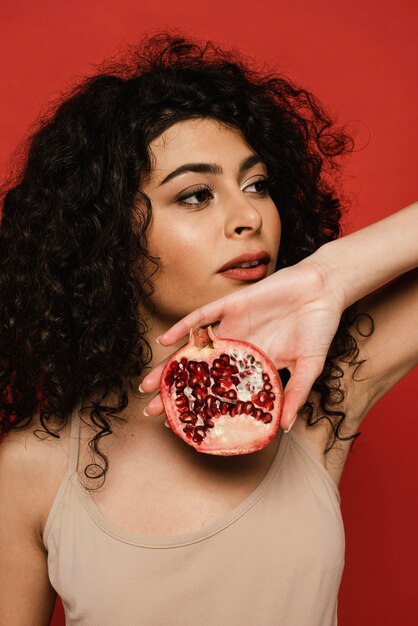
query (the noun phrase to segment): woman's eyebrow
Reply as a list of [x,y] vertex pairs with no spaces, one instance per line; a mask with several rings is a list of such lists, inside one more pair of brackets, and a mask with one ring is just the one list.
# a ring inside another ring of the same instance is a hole
[[[158,187],[172,180],[173,178],[186,172],[204,173],[215,174],[222,174],[223,170],[221,166],[215,163],[188,163],[180,166],[170,173],[158,184]],[[241,162],[239,166],[239,172],[240,174],[246,170],[250,169],[254,165],[258,163],[264,163],[260,156],[256,153],[252,153]]]

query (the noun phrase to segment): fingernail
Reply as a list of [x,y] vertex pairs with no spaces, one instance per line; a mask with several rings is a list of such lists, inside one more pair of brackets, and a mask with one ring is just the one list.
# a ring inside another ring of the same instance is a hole
[[295,415],[290,424],[287,430],[283,431],[286,433],[288,433],[290,431],[294,424],[296,420],[297,416],[298,415]]
[[160,337],[162,336],[159,336],[156,338],[156,342],[160,345],[161,345],[159,339],[160,341]]
[[141,383],[138,388],[138,390],[142,393],[146,393],[143,389]]
[[145,407],[143,411],[143,413],[145,416],[149,416],[149,413],[147,411],[147,407]]

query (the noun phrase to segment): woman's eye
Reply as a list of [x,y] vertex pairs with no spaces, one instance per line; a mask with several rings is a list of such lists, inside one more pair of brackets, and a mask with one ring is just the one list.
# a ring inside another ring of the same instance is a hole
[[[199,206],[207,203],[209,197],[213,197],[213,189],[210,187],[203,186],[190,191],[188,194],[177,197],[177,203],[187,206]],[[268,195],[269,179],[265,178],[256,181],[244,188],[247,190],[251,187],[258,185],[259,187],[256,193],[263,196]],[[189,201],[194,198],[198,201]]]
[[244,189],[247,189],[255,185],[257,185],[261,186],[261,189],[257,192],[261,195],[267,195],[269,186],[269,179],[265,178],[264,179],[260,179],[249,185]]
[[[197,206],[205,203],[208,200],[202,200],[202,198],[207,198],[208,194],[212,195],[212,189],[205,187],[201,187],[190,191],[187,195],[181,196],[176,200],[181,204],[191,206]],[[184,201],[195,197],[201,199],[196,202],[188,202]]]

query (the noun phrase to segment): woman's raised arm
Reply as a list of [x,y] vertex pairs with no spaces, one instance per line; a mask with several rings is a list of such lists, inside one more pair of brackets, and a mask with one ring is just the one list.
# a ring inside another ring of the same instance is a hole
[[[418,202],[411,205],[361,230],[326,244],[296,265],[282,269],[261,281],[197,309],[178,322],[158,339],[162,345],[169,346],[188,334],[191,327],[219,323],[215,332],[221,336],[246,340],[258,346],[268,354],[278,369],[287,367],[291,374],[285,393],[282,421],[282,428],[286,429],[290,427],[297,412],[305,402],[314,382],[322,371],[327,353],[338,326],[343,311],[353,303],[365,298],[362,312],[367,312],[367,303],[371,302],[372,314],[379,316],[379,323],[366,351],[371,362],[370,385],[377,387],[366,391],[370,398],[380,397],[393,383],[395,370],[404,374],[416,364],[418,348],[418,324],[405,324],[400,322],[408,315],[416,320],[418,307],[417,273],[412,271],[418,264]],[[146,393],[156,391],[159,387],[163,363],[142,379],[141,387]],[[379,297],[365,297],[405,272],[409,277],[401,283],[403,291],[394,298],[390,288],[379,289]],[[149,403],[147,409],[150,414],[158,415],[164,410],[158,394]],[[383,349],[388,336],[396,336],[396,340],[390,350]]]

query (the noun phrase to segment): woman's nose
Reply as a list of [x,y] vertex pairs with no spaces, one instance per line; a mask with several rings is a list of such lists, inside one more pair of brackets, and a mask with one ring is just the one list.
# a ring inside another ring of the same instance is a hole
[[241,192],[237,195],[231,194],[229,201],[230,207],[225,209],[225,232],[228,237],[249,235],[252,235],[260,232],[263,223],[261,213],[247,198],[240,196]]

